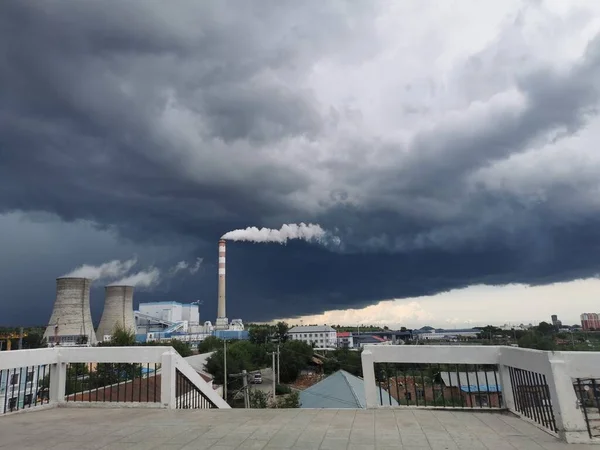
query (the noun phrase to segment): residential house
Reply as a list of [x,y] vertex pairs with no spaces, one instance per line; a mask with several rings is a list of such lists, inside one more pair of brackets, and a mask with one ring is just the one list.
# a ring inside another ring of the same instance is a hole
[[353,336],[351,332],[337,332],[337,346],[340,348],[354,348],[354,341]]

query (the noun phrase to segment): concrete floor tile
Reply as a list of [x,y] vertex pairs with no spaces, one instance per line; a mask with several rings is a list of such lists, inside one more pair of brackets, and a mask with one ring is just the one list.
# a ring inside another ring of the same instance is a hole
[[320,450],[336,450],[347,449],[349,441],[346,439],[326,439],[328,438],[324,439],[320,446]]
[[292,450],[319,450],[320,448],[320,442],[296,442],[296,443],[292,448]]
[[264,448],[268,443],[268,441],[264,440],[248,439],[243,442],[243,445],[240,446],[240,448],[251,450],[260,450]]
[[66,407],[45,411],[30,412],[0,418],[0,448],[27,448],[31,450],[51,448],[67,450],[136,449],[202,450],[212,448],[262,449],[291,448],[311,450],[318,448],[334,450],[352,448],[386,448],[451,450],[571,450],[594,447],[563,444],[553,436],[516,417],[507,415],[464,411],[400,410],[196,410],[175,411],[142,409],[87,409]]

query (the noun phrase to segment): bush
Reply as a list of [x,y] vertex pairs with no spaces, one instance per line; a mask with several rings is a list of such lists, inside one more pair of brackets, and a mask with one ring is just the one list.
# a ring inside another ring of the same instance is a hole
[[295,391],[288,394],[277,399],[277,408],[299,408],[301,405],[298,391]]
[[291,393],[291,391],[290,387],[286,385],[282,385],[278,384],[277,386],[276,384],[276,395],[282,395]]
[[261,409],[267,409],[267,395],[265,392],[257,390],[252,390],[249,392],[250,408]]

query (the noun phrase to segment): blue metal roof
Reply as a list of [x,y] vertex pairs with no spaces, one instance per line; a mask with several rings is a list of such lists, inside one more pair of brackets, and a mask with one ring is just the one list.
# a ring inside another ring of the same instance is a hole
[[[340,370],[300,393],[300,398],[301,408],[366,408],[364,380],[353,375],[345,371]],[[390,406],[389,397],[386,390],[382,396],[384,406]],[[399,406],[393,397],[391,406]]]
[[471,392],[472,393],[485,393],[489,392],[492,393],[501,392],[501,385],[488,385],[482,384],[480,385],[461,385],[460,390],[467,393]]

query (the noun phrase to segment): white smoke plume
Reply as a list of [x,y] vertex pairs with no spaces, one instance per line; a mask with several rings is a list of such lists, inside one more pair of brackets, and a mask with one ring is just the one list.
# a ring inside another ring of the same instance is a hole
[[174,275],[183,270],[186,270],[189,266],[189,264],[185,261],[181,261],[177,263],[170,271],[171,274]]
[[142,271],[132,274],[121,279],[117,281],[110,283],[110,285],[119,285],[132,286],[140,288],[148,288],[153,287],[160,282],[160,270],[157,268],[151,268],[146,271]]
[[137,258],[133,258],[125,261],[114,260],[104,263],[98,266],[96,266],[85,264],[62,276],[64,277],[87,278],[92,280],[107,279],[113,279],[118,277],[122,277],[130,271],[131,269],[137,262]]
[[169,272],[172,277],[179,272],[187,270],[192,275],[196,273],[199,269],[203,261],[203,258],[198,257],[194,265],[190,265],[187,261],[181,261],[176,264]]
[[195,274],[199,270],[201,265],[203,261],[203,258],[198,257],[196,260],[196,263],[191,267],[190,267],[189,271],[191,274]]
[[339,244],[340,239],[324,229],[318,224],[309,224],[302,223],[298,224],[284,224],[279,230],[275,229],[251,227],[231,231],[223,235],[221,239],[233,241],[248,241],[258,243],[265,243],[270,242],[284,244],[289,240],[294,239],[304,240],[310,242],[315,242],[324,243],[331,242]]

